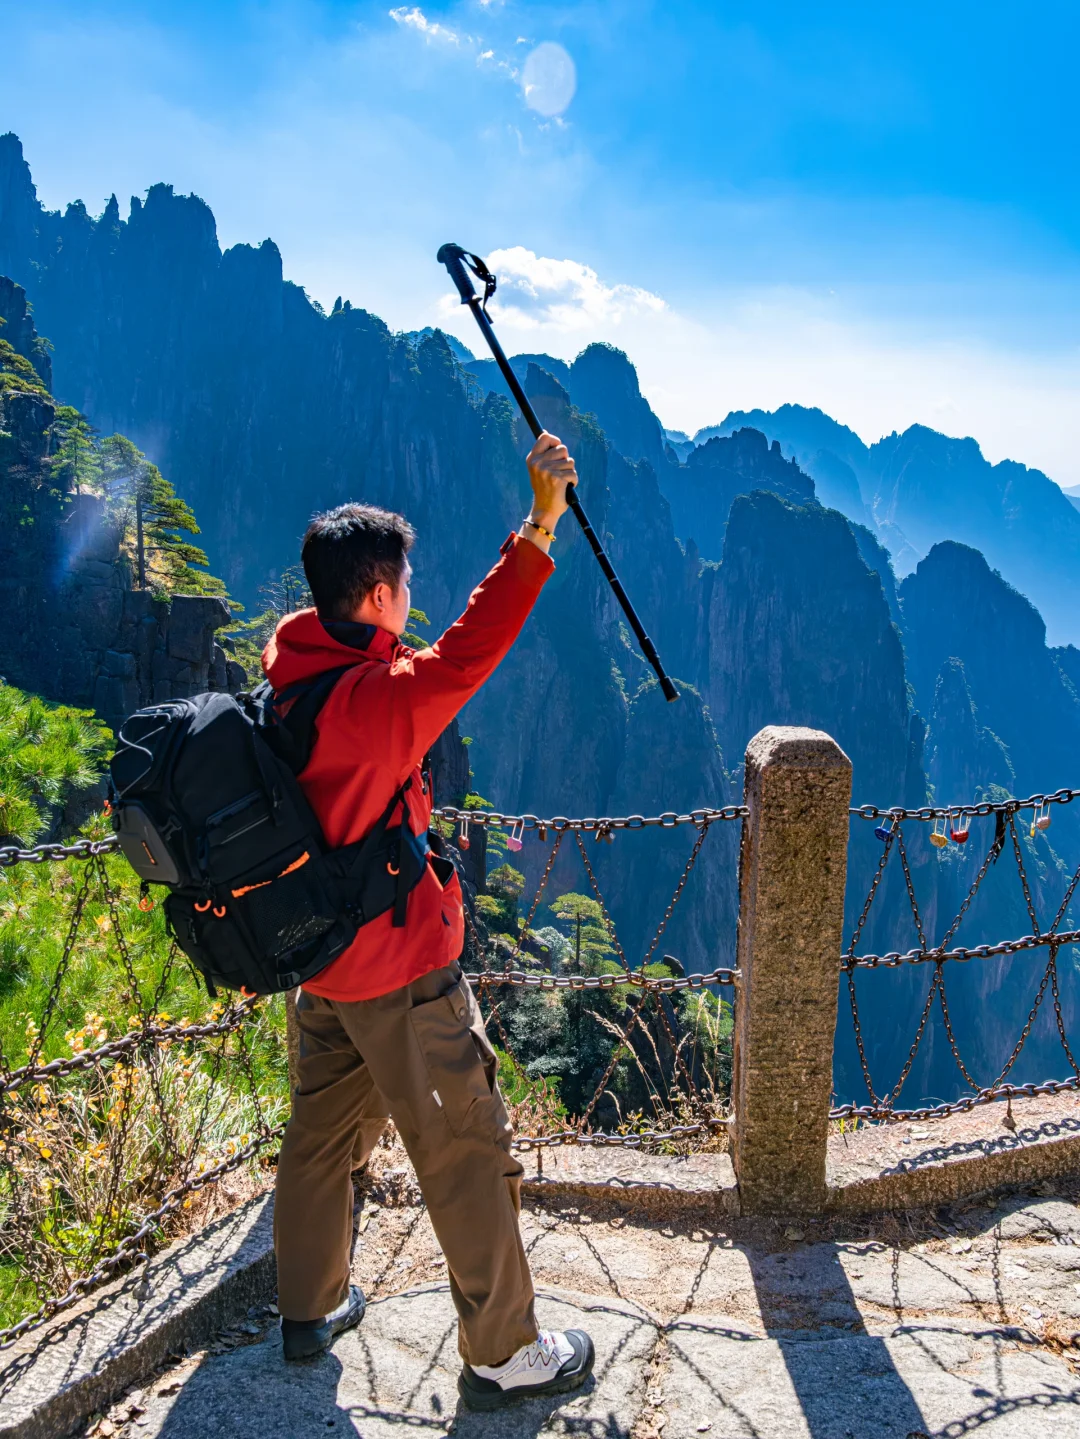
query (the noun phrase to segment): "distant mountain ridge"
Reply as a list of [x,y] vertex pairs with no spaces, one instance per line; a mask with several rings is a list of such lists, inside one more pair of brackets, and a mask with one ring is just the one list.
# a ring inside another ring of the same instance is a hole
[[[1000,572],[1040,609],[1054,643],[1080,643],[1080,485],[1067,492],[1041,472],[1008,459],[991,466],[974,440],[951,438],[918,423],[868,446],[855,432],[818,409],[788,403],[775,410],[731,411],[721,424],[699,429],[692,438],[663,428],[640,391],[634,366],[625,354],[610,345],[589,345],[571,365],[549,356],[532,354],[510,358],[516,370],[533,363],[558,377],[579,409],[594,413],[609,439],[627,458],[649,460],[674,511],[677,534],[707,557],[718,557],[723,544],[724,506],[711,499],[702,509],[700,489],[692,480],[694,453],[714,439],[728,438],[742,428],[760,431],[813,480],[817,499],[869,529],[888,551],[897,576],[909,574],[936,543],[951,539],[980,549]],[[466,366],[489,390],[507,392],[493,361],[480,359]]]
[[1072,497],[1042,472],[1008,459],[991,466],[973,439],[953,439],[920,424],[866,446],[855,433],[818,410],[787,404],[776,411],[733,411],[720,426],[697,432],[695,442],[751,424],[773,439],[813,477],[820,498],[854,519],[869,522],[890,551],[897,575],[908,574],[937,542],[952,540],[980,549],[990,563],[1038,607],[1056,644],[1080,642],[1080,515]]

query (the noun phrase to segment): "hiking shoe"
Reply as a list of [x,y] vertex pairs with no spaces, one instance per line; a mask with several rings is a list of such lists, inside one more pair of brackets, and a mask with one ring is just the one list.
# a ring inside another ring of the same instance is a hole
[[344,1331],[357,1325],[363,1317],[367,1304],[359,1285],[350,1285],[348,1296],[333,1312],[323,1318],[306,1321],[296,1321],[282,1317],[281,1324],[284,1358],[288,1361],[311,1358],[327,1350],[336,1336]]
[[567,1392],[582,1386],[592,1370],[595,1356],[592,1339],[582,1330],[569,1330],[564,1333],[543,1331],[533,1343],[520,1349],[501,1366],[489,1366],[464,1364],[458,1382],[459,1393],[468,1408],[476,1410],[493,1410],[524,1399]]

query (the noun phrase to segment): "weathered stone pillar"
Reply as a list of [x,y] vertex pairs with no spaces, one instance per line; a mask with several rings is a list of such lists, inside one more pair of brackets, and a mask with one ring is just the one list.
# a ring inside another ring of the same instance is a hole
[[745,800],[750,814],[744,822],[740,860],[740,902],[733,1086],[734,1113],[733,1156],[742,1213],[807,1213],[823,1209],[826,1190],[825,1160],[843,920],[852,764],[836,742],[823,732],[805,728],[769,726],[757,733],[746,751]]

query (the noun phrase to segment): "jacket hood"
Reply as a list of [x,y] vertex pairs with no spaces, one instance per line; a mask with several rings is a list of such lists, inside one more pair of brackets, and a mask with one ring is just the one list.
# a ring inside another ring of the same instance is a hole
[[263,669],[275,691],[313,677],[329,669],[366,660],[392,661],[401,643],[387,631],[368,625],[334,623],[328,628],[320,621],[314,607],[289,614],[280,621],[262,656]]

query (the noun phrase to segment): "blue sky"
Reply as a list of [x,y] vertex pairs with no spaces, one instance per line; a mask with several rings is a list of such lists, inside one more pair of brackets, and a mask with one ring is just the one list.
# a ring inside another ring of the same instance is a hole
[[988,454],[1038,464],[1064,484],[1080,484],[1080,200],[1076,80],[1080,8],[1073,4],[802,4],[584,3],[552,5],[473,0],[458,4],[174,3],[92,0],[33,7],[0,0],[5,56],[0,83],[0,126],[20,133],[43,199],[53,207],[79,196],[96,212],[113,190],[123,202],[160,178],[202,195],[216,211],[222,243],[275,238],[290,276],[326,304],[342,293],[402,328],[441,321],[471,341],[466,317],[449,305],[433,251],[448,237],[498,257],[506,285],[500,324],[509,345],[571,356],[594,337],[621,343],[638,365],[644,389],[666,424],[692,430],[739,406],[818,403],[869,439],[917,420],[979,439]]

